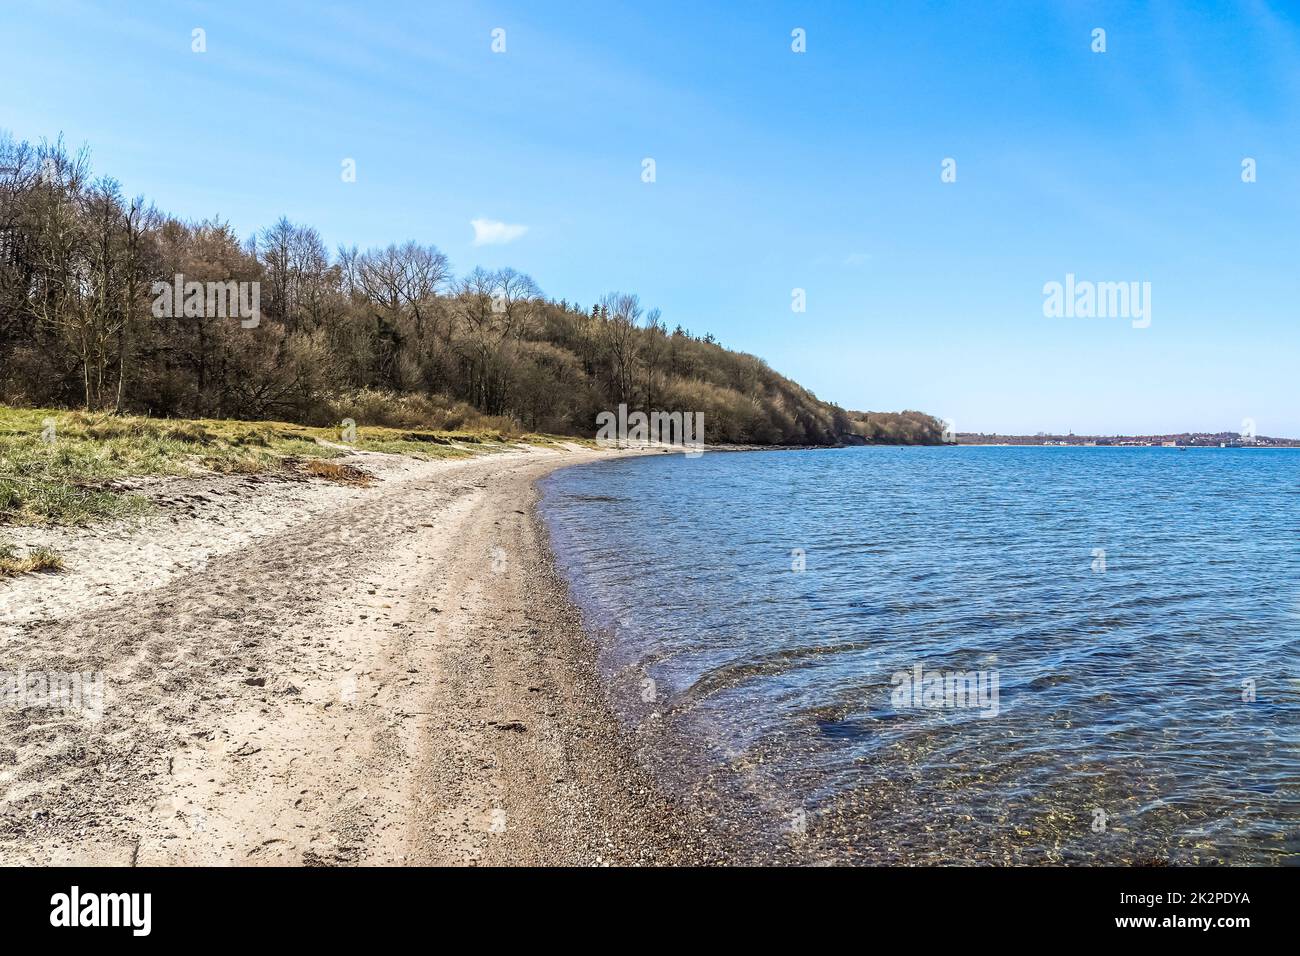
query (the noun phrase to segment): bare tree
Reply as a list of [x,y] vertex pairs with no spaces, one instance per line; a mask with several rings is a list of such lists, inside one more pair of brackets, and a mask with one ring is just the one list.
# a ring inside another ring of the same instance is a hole
[[638,296],[633,294],[609,293],[602,300],[603,311],[609,313],[604,329],[606,345],[610,353],[612,381],[620,403],[631,403],[633,395],[633,389],[639,357],[639,333],[638,324],[642,311]]
[[146,293],[151,275],[157,274],[157,257],[153,242],[153,236],[161,217],[152,206],[146,207],[143,197],[137,197],[121,211],[121,302],[122,320],[119,325],[118,348],[118,379],[114,410],[120,414],[123,410],[126,392],[127,366],[133,342],[131,332],[139,320],[147,320],[147,302]]
[[665,325],[661,319],[661,309],[653,308],[646,316],[643,353],[645,373],[645,399],[647,411],[655,408],[662,391],[662,382],[665,376],[663,370],[668,358],[668,343]]
[[509,341],[520,337],[534,315],[540,290],[531,278],[512,269],[490,271],[477,267],[457,285],[454,303],[454,313],[461,327],[460,350],[468,377],[471,401],[493,414],[500,414],[505,409],[507,382],[502,367],[503,351]]
[[391,245],[382,250],[373,250],[352,259],[351,265],[358,291],[377,309],[383,310],[391,323],[397,326],[405,316],[410,318],[417,337],[423,338],[425,324],[435,300],[451,277],[449,261],[436,247],[407,242],[401,246]]

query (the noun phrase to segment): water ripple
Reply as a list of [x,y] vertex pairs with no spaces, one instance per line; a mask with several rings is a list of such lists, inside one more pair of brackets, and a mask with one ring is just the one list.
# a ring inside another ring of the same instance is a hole
[[[624,717],[645,742],[645,756],[669,779],[753,837],[787,851],[878,862],[1300,863],[1300,547],[1300,452],[1248,450],[977,448],[864,448],[827,451],[659,456],[566,469],[545,480],[543,508],[557,554],[601,643],[601,658]],[[996,675],[996,701],[964,694],[966,678]],[[921,692],[904,695],[921,666]]]

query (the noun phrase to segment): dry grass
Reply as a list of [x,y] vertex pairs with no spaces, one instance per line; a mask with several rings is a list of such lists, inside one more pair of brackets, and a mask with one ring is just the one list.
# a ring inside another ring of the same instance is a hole
[[348,464],[320,459],[310,459],[302,461],[295,461],[291,464],[300,474],[342,485],[361,487],[367,487],[374,483],[373,476],[359,468]]
[[[145,513],[146,499],[116,490],[116,480],[148,476],[185,476],[211,472],[247,475],[268,472],[363,486],[372,480],[362,469],[330,461],[348,455],[352,448],[424,459],[457,458],[512,449],[521,442],[546,446],[559,441],[555,436],[519,435],[502,420],[472,417],[459,408],[447,409],[441,421],[460,425],[454,430],[370,425],[360,412],[354,418],[361,423],[346,443],[340,427],[318,427],[290,423],[203,419],[179,420],[0,406],[0,524],[49,525],[81,525]],[[400,407],[395,417],[433,415],[433,409]]]
[[38,572],[59,572],[65,569],[64,561],[61,555],[50,549],[38,546],[31,548],[25,556],[19,557],[10,546],[0,544],[0,578]]

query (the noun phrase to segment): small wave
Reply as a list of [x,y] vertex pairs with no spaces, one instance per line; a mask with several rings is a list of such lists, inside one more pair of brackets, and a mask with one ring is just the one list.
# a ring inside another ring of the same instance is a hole
[[[649,458],[560,472],[546,485],[562,563],[594,620],[633,619],[599,646],[603,671],[637,702],[649,676],[659,697],[629,711],[636,720],[655,713],[646,749],[720,803],[719,817],[754,813],[756,775],[790,806],[808,806],[807,844],[884,861],[1057,863],[1132,862],[1262,863],[1300,860],[1300,846],[1277,835],[1300,832],[1294,761],[1300,685],[1292,684],[1300,611],[1291,582],[1300,579],[1300,553],[1294,547],[1300,456],[1206,455],[1213,481],[1180,481],[1178,456],[1007,448],[956,456],[866,448],[825,455],[798,452],[708,457],[704,479],[679,460]],[[898,705],[891,676],[920,665],[926,674],[989,671],[997,678],[995,702],[941,709]],[[1097,807],[1118,821],[1101,833],[1092,828]]]

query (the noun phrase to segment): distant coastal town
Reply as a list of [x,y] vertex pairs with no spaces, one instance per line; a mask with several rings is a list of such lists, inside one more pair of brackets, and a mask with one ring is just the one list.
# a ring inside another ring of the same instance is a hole
[[956,433],[957,445],[1023,445],[1091,447],[1096,446],[1151,447],[1252,448],[1300,447],[1300,439],[1281,438],[1265,436],[1248,436],[1237,432],[1197,433],[1133,436],[1106,436],[1066,434],[1060,435],[1041,433],[1031,436],[976,433]]

